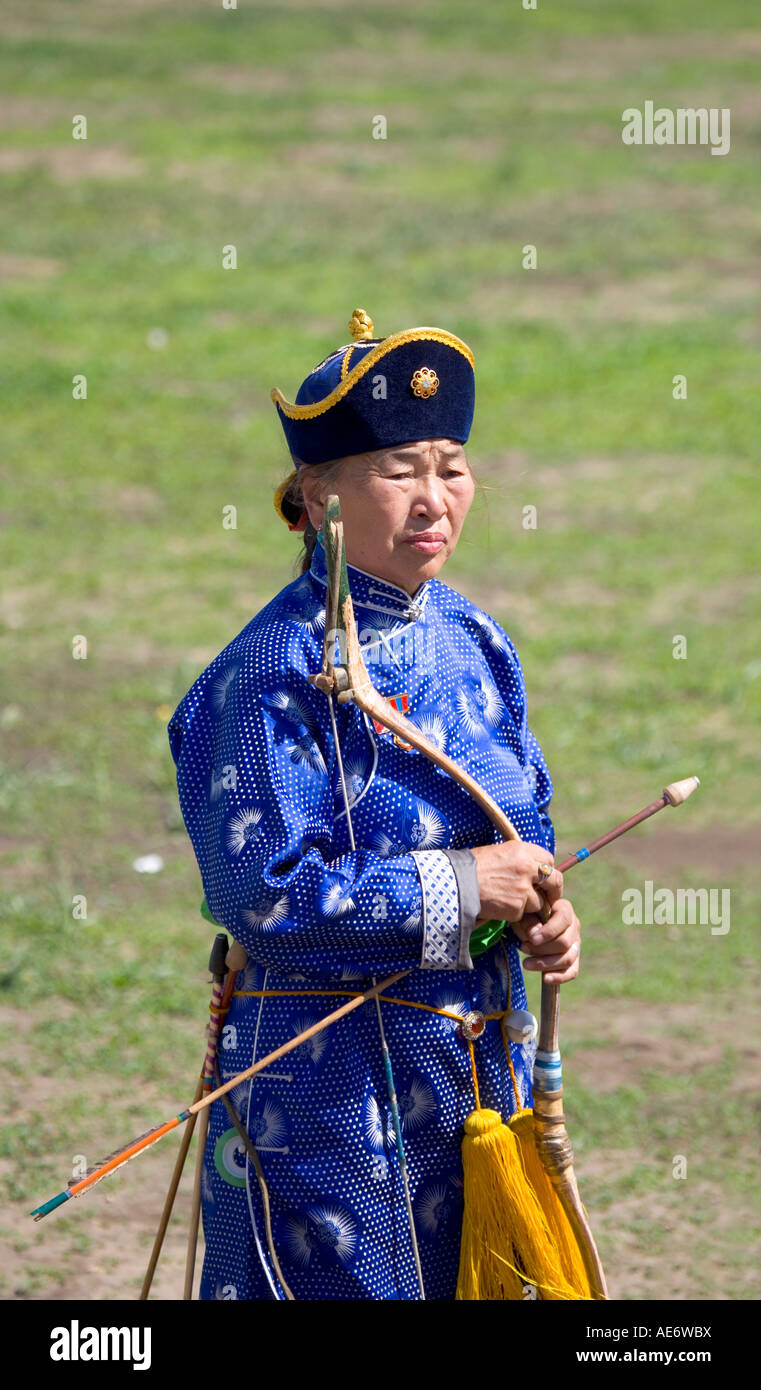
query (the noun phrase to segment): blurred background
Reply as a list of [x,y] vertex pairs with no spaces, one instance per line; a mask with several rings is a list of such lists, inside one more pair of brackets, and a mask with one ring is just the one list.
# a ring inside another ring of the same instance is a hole
[[[567,884],[585,934],[581,977],[561,992],[567,1111],[581,1185],[615,1299],[757,1297],[758,999],[759,452],[761,27],[751,0],[585,0],[489,5],[240,0],[234,11],[213,0],[5,0],[2,23],[0,183],[3,407],[2,958],[0,1001],[7,1084],[0,1156],[4,1299],[136,1298],[178,1145],[172,1136],[62,1213],[36,1226],[26,1213],[69,1181],[78,1154],[93,1162],[190,1101],[203,1057],[211,931],[199,914],[201,883],[178,807],[166,720],[195,677],[291,576],[299,544],[275,516],[271,493],[289,467],[270,387],[292,399],[306,372],[342,342],[355,305],[369,311],[379,335],[436,323],[463,337],[476,354],[477,410],[468,453],[484,487],[445,579],[494,615],[515,640],[526,672],[530,721],[553,774],[559,858],[654,799],[668,781],[697,773],[700,792],[575,871]],[[731,149],[623,145],[621,112],[650,100],[663,107],[731,108]],[[658,886],[731,889],[731,927],[622,925],[622,892]],[[193,1153],[153,1295],[180,1298]],[[524,506],[537,507],[537,529],[523,528]],[[536,269],[523,268],[524,247],[536,247]],[[223,508],[233,505],[238,527],[223,528]],[[377,115],[387,119],[386,139],[372,138]],[[87,140],[71,136],[84,115]]]

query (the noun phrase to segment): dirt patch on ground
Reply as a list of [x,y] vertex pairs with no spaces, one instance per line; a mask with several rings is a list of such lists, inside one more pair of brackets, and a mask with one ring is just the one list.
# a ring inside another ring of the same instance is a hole
[[155,489],[145,484],[117,484],[111,481],[103,481],[97,485],[96,492],[98,506],[111,516],[116,515],[128,522],[145,521],[156,515],[165,505],[160,493]]
[[[82,1150],[89,1164],[177,1110],[177,1103],[192,1099],[193,1078],[184,1078],[171,1097],[154,1084],[141,1084],[139,1099],[153,1117],[142,1124],[130,1104],[135,1087],[128,1079],[71,1076],[58,1064],[48,1072],[40,1059],[44,1054],[44,1025],[37,1012],[5,1004],[0,1009],[0,1025],[4,1036],[13,1036],[11,1089],[7,1089],[3,1127],[25,1123],[30,1159],[4,1159],[0,1164],[0,1176],[25,1189],[23,1198],[4,1203],[0,1224],[0,1263],[3,1299],[137,1299],[180,1143],[179,1135],[170,1135],[93,1190],[37,1223],[30,1218],[30,1210],[69,1183],[75,1148]],[[152,1296],[164,1299],[181,1299],[195,1156],[195,1139],[188,1157]],[[80,1127],[84,1137],[67,1145],[45,1142],[51,1116],[70,1113],[84,1094],[96,1106]],[[44,1147],[46,1160],[55,1159],[56,1175],[34,1176],[34,1156]],[[56,1017],[72,1019],[79,1011],[72,1002],[56,998]],[[199,1240],[198,1280],[204,1244]]]
[[[620,458],[583,457],[565,460],[560,466],[538,461],[529,453],[518,450],[503,450],[486,458],[483,462],[476,460],[476,465],[488,487],[490,481],[497,486],[492,489],[501,495],[506,484],[522,483],[526,480],[551,489],[570,487],[571,483],[586,482],[596,483],[615,480],[620,477],[623,465]],[[653,466],[663,468],[662,460],[656,460]],[[641,466],[647,462],[641,459]]]
[[36,584],[13,588],[5,587],[0,595],[0,621],[11,630],[22,630],[31,620],[33,614],[48,611],[48,602],[55,589],[55,581],[51,579]]
[[62,146],[56,149],[42,150],[30,150],[10,149],[0,150],[0,172],[13,172],[36,168],[43,170],[58,182],[69,183],[81,180],[110,180],[135,179],[142,176],[145,168],[144,161],[126,152],[117,146],[91,146],[89,142],[70,140],[71,148]]
[[671,267],[666,271],[616,280],[584,276],[565,277],[535,271],[501,285],[493,280],[468,295],[468,310],[481,320],[490,321],[540,320],[568,324],[569,318],[617,323],[627,322],[668,324],[707,317],[718,306],[745,308],[759,293],[759,278],[752,270],[714,275],[709,265],[701,266],[693,263],[688,267]]
[[302,90],[302,79],[300,74],[285,67],[263,68],[255,65],[245,66],[230,64],[205,64],[189,66],[183,69],[181,76],[188,83],[207,86],[219,91],[237,94],[272,95]]
[[7,279],[48,279],[60,274],[64,267],[63,263],[57,259],[24,254],[2,253],[0,257],[0,277]]
[[[268,167],[251,163],[242,177],[240,164],[213,156],[190,160],[170,160],[165,172],[167,178],[180,182],[187,181],[203,191],[221,198],[228,197],[242,206],[256,204],[259,209],[266,208],[269,197],[282,199],[284,165],[299,167],[291,175],[294,202],[300,200],[301,206],[308,202],[333,204],[334,198],[347,196],[355,185],[351,175],[323,163],[311,147],[302,147],[301,164],[297,146],[290,152],[279,152],[277,162]],[[303,320],[304,332],[319,329],[324,335],[327,324],[320,320],[316,325]],[[302,151],[311,148],[311,159]],[[273,235],[279,234],[273,226]]]
[[51,125],[62,123],[64,129],[67,122],[70,126],[72,112],[70,103],[45,101],[37,98],[14,96],[3,93],[0,97],[0,125],[6,130],[16,127],[22,130],[37,128],[44,128]]
[[640,214],[650,210],[656,218],[665,212],[698,220],[717,212],[724,220],[725,231],[727,217],[732,218],[738,207],[730,207],[713,186],[653,178],[649,180],[644,176],[635,181],[628,179],[592,187],[579,186],[560,195],[556,193],[542,193],[520,204],[520,226],[556,227],[560,208],[564,218],[577,219],[582,223],[599,218],[624,227],[635,211]]
[[[694,1094],[690,1090],[697,1069],[720,1067],[727,1042],[724,1035],[710,1034],[704,1005],[690,1001],[655,1007],[646,1001],[599,1000],[595,1003],[594,1037],[605,1039],[605,1047],[576,1047],[566,1068],[574,1080],[604,1095],[623,1087],[640,1088],[647,1099],[643,1112],[641,1149],[621,1149],[613,1133],[606,1142],[579,1152],[576,1170],[598,1244],[603,1252],[610,1295],[613,1299],[678,1301],[688,1299],[757,1298],[750,1252],[742,1250],[742,1197],[735,1187],[722,1181],[728,1165],[737,1173],[754,1171],[757,1142],[750,1114],[745,1135],[720,1161],[717,1150],[706,1154],[704,1142],[686,1146],[683,1136],[689,1133],[688,1110],[683,1102],[675,1123],[675,1155],[656,1157],[648,1144],[649,1123],[656,1114],[664,1123],[673,1110],[673,1100],[658,1101],[652,1078],[660,1072],[666,1082],[682,1077],[691,1105],[710,1105],[714,1097],[701,1085]],[[733,1036],[745,1042],[739,1053],[742,1066],[725,1070],[720,1099],[746,1096],[761,1082],[761,1047],[754,999],[740,1000],[732,1018]],[[566,1037],[575,1032],[580,1043],[585,1025],[568,1016],[565,1027]],[[622,1178],[639,1173],[640,1191],[622,1192]],[[687,1162],[683,1177],[676,1178],[673,1160],[678,1151]],[[616,1194],[612,1200],[588,1203],[595,1192]],[[754,1213],[746,1213],[750,1233]]]
[[540,635],[544,602],[539,598],[534,598],[523,590],[490,589],[480,586],[478,596],[484,595],[483,610],[494,615],[509,631],[519,626],[525,636],[530,640]]
[[716,31],[649,35],[617,34],[556,38],[539,58],[543,76],[557,83],[582,84],[586,87],[590,82],[610,82],[627,78],[652,81],[649,70],[655,60],[660,68],[670,63],[681,65],[693,58],[710,60],[716,64],[761,53],[761,34],[756,29],[726,33]]
[[678,622],[681,615],[700,617],[701,623],[737,622],[750,599],[761,596],[761,582],[757,576],[752,574],[742,575],[738,573],[734,578],[720,582],[705,583],[696,592],[694,576],[681,580],[676,584],[664,584],[650,603],[647,613],[648,620],[654,623],[661,622],[666,615]]
[[[527,65],[539,76],[544,87],[583,86],[587,91],[591,84],[609,84],[612,93],[623,82],[643,84],[643,99],[647,96],[651,65],[685,64],[691,57],[719,63],[761,52],[761,35],[756,31],[689,33],[682,31],[678,33],[554,36],[543,41],[513,43],[509,34],[489,52],[464,40],[436,50],[435,69],[438,80],[471,81],[480,88],[513,77],[518,82],[525,80]],[[419,79],[420,72],[431,71],[431,49],[422,33],[405,25],[403,10],[399,9],[398,22],[387,26],[387,42],[372,49],[372,82],[382,84],[387,77]],[[349,44],[319,54],[320,68],[331,73],[334,82],[344,82],[350,87],[364,76],[361,61],[364,50]],[[350,8],[340,0],[334,0],[335,8]],[[612,95],[620,110],[623,104],[617,95]]]
[[[591,1213],[596,1240],[601,1245],[607,1242],[614,1252],[605,1263],[609,1295],[613,1300],[662,1301],[676,1304],[685,1300],[756,1299],[757,1291],[751,1263],[743,1276],[732,1270],[723,1278],[725,1219],[722,1223],[721,1192],[714,1184],[692,1180],[680,1181],[669,1178],[669,1186],[657,1194],[635,1195],[618,1200],[607,1212]],[[609,1151],[606,1162],[606,1174],[619,1174],[631,1165],[631,1154]],[[712,1212],[711,1228],[691,1225],[691,1212],[701,1208]],[[648,1242],[657,1242],[657,1248],[648,1248]]]
[[[164,1202],[179,1141],[175,1139],[172,1153],[167,1148],[158,1160],[143,1159],[139,1183],[134,1176],[106,1181],[122,1184],[118,1192],[100,1187],[74,1204],[67,1204],[64,1217],[55,1212],[40,1223],[34,1223],[28,1215],[29,1207],[6,1209],[0,1239],[0,1261],[5,1272],[4,1299],[82,1300],[137,1300]],[[160,1300],[182,1299],[194,1157],[191,1150],[150,1296]],[[200,1238],[195,1287],[197,1293],[204,1248]]]
[[195,0],[183,4],[180,0],[98,0],[98,5],[88,5],[77,25],[78,15],[53,3],[31,6],[23,0],[6,0],[3,17],[3,35],[6,41],[13,39],[22,40],[40,36],[47,40],[61,32],[69,43],[80,35],[91,43],[100,33],[123,29],[126,13],[160,9],[175,10],[179,16],[189,16],[193,13],[205,13],[205,7]]
[[[624,1001],[604,998],[595,1001],[593,1041],[604,1040],[604,1046],[582,1045],[589,1034],[588,1025],[571,1013],[565,1024],[566,1037],[577,1035],[578,1047],[574,1050],[571,1065],[574,1078],[597,1093],[605,1094],[626,1086],[641,1087],[649,1093],[648,1075],[662,1073],[665,1079],[680,1074],[687,1078],[694,1074],[697,1060],[701,1068],[721,1064],[727,1043],[726,1029],[712,1030],[707,1024],[705,1005],[696,1001],[672,1002],[656,1006],[642,999]],[[754,1008],[741,1000],[732,1016],[732,1035],[746,1043],[739,1051],[743,1069],[727,1076],[725,1090],[729,1094],[761,1083],[761,1036]],[[696,1058],[696,1039],[700,1045]]]

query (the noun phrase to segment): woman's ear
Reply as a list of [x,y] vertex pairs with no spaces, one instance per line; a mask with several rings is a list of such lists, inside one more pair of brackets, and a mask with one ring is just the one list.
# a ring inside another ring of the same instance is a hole
[[320,479],[304,468],[300,479],[304,504],[310,522],[316,531],[321,528],[324,510],[324,502],[321,494]]

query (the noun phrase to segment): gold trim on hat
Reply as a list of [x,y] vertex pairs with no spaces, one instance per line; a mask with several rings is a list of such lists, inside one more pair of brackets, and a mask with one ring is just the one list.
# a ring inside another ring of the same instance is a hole
[[382,358],[397,347],[414,341],[435,341],[451,347],[462,354],[474,369],[474,356],[467,344],[453,334],[435,327],[421,326],[388,336],[366,354],[362,359],[332,391],[322,400],[313,404],[298,405],[289,402],[278,388],[273,388],[270,394],[272,400],[289,419],[308,419],[315,418],[326,412],[347,394],[360,379]]
[[348,364],[354,352],[355,345],[353,344],[348,347],[343,359],[341,367],[340,379],[344,380],[348,372]]

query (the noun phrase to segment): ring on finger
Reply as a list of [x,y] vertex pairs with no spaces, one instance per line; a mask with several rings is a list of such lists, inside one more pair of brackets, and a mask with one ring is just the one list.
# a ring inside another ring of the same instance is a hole
[[541,885],[545,880],[551,876],[554,866],[547,863],[538,865],[538,884]]

